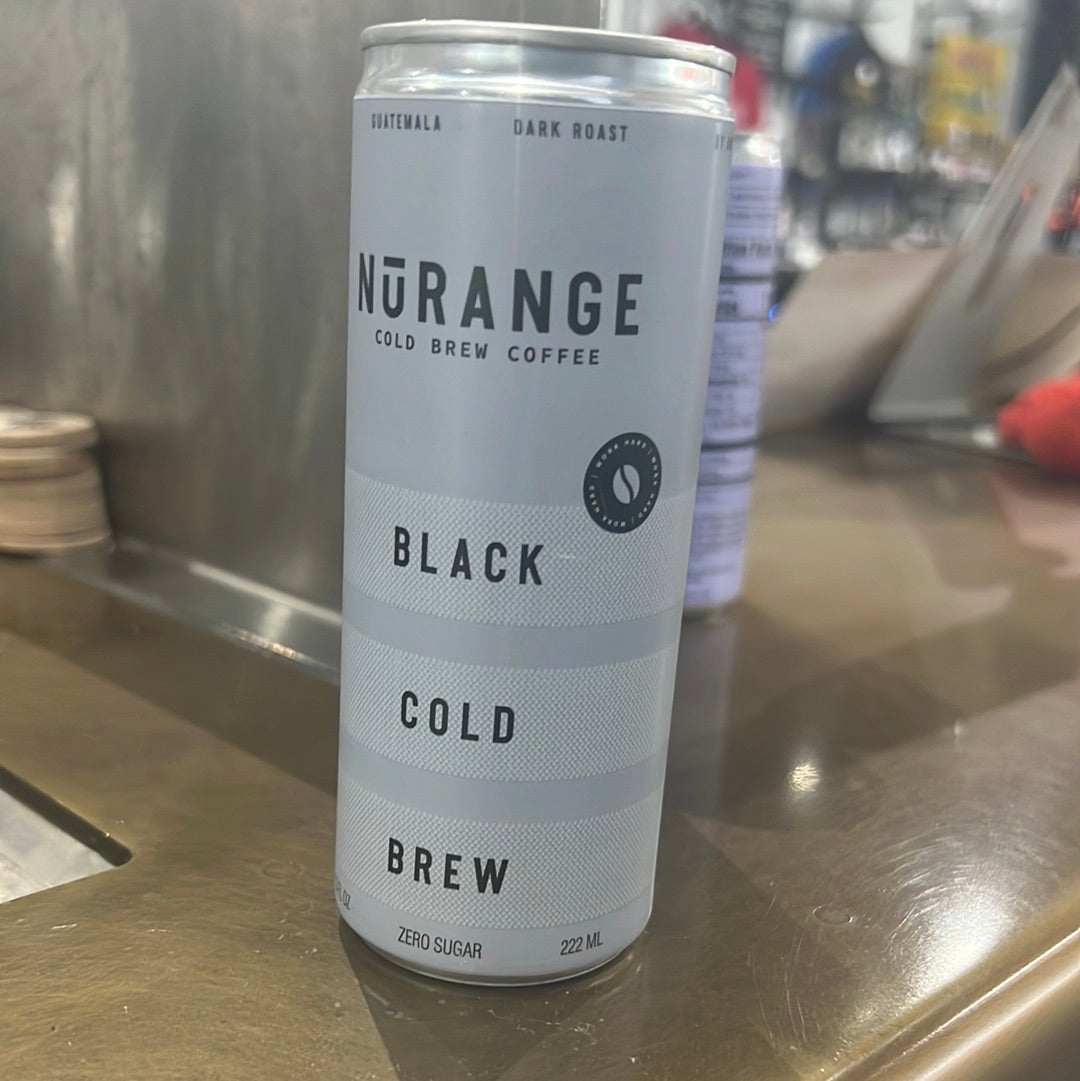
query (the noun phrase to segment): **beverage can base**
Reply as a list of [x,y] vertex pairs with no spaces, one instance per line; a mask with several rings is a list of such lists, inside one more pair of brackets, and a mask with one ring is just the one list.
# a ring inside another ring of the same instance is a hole
[[[371,949],[404,969],[458,984],[495,986],[536,985],[560,981],[600,968],[624,952],[644,931],[652,910],[652,886],[628,904],[605,915],[559,926],[476,927],[462,922],[442,922],[386,904],[357,888],[353,881],[339,870],[335,878],[335,900],[338,912],[350,929]],[[464,951],[458,946],[475,947]]]
[[459,971],[451,971],[432,966],[408,962],[371,942],[345,921],[350,930],[367,948],[380,957],[400,968],[417,975],[463,986],[486,987],[519,987],[542,986],[561,982],[592,973],[611,964],[625,953],[632,943],[628,943],[606,958],[556,974],[515,977],[507,976],[484,976],[466,977]]
[[718,622],[722,622],[724,617],[740,598],[738,593],[728,598],[711,604],[685,605],[683,612],[684,619],[691,621],[708,621],[714,619]]

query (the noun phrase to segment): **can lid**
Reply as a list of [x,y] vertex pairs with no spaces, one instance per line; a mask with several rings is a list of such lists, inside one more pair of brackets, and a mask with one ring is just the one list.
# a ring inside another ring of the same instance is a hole
[[481,43],[527,45],[680,60],[735,74],[735,58],[731,53],[708,45],[656,36],[547,25],[457,19],[453,20],[421,20],[381,24],[366,28],[360,35],[360,49],[384,45],[414,43]]
[[737,132],[734,137],[734,154],[736,159],[745,164],[758,164],[779,171],[781,166],[781,154],[779,141],[765,132]]

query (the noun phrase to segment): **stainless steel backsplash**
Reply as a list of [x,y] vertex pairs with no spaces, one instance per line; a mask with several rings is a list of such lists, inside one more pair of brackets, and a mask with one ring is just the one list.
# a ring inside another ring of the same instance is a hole
[[89,411],[102,423],[109,507],[118,533],[321,605],[337,608],[340,596],[350,105],[360,68],[357,41],[363,26],[396,18],[464,16],[598,25],[600,0],[493,0],[473,3],[333,0],[0,0],[0,401]]

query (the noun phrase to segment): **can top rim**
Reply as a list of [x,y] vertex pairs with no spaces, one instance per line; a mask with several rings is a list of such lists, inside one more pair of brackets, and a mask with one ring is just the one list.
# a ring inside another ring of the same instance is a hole
[[404,21],[380,24],[365,29],[360,36],[360,49],[390,44],[421,43],[481,43],[530,45],[680,60],[720,70],[730,75],[735,72],[735,58],[731,53],[713,46],[657,36],[527,23],[499,22],[460,19]]

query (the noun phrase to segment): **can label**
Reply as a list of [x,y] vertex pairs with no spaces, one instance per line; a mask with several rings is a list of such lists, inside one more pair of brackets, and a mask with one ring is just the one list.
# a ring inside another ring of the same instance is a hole
[[765,321],[768,316],[772,295],[772,283],[771,279],[761,280],[729,280],[721,279],[718,290],[715,317],[717,322]]
[[779,165],[751,162],[736,162],[732,167],[723,245],[722,276],[740,278],[768,277],[772,275],[779,256],[777,233],[783,190],[783,172]]
[[728,450],[704,449],[702,453],[695,508],[685,600],[688,609],[711,609],[730,602],[738,596],[742,586],[755,454],[753,446]]
[[762,322],[717,322],[714,326],[708,391],[702,441],[707,445],[728,445],[748,442],[756,437],[760,412],[767,325]]
[[[660,612],[677,603],[682,584],[681,554],[687,547],[693,500],[691,491],[660,497],[660,483],[628,463],[609,482],[615,509],[598,525],[581,495],[577,506],[512,504],[488,500],[459,499],[390,485],[349,469],[346,476],[347,542],[344,555],[346,578],[364,595],[415,612],[463,621],[528,626],[594,625],[618,622]],[[627,509],[646,496],[650,482],[656,487],[646,521],[631,531],[613,531],[610,523]],[[649,576],[632,590],[625,587],[639,575]],[[625,438],[609,453],[626,454]],[[618,484],[625,485],[626,503],[619,502]]]
[[[343,664],[355,677],[342,696],[342,739],[353,744],[349,753],[374,752],[394,762],[451,775],[502,781],[534,782],[596,776],[628,769],[663,751],[663,728],[656,723],[655,697],[669,692],[674,679],[677,652],[674,646],[628,661],[583,667],[513,668],[451,662],[390,647],[347,626],[343,630]],[[559,716],[556,729],[524,723],[524,718]],[[375,729],[365,722],[371,712],[398,722]]]
[[731,134],[728,124],[700,116],[495,102],[361,96],[355,101],[350,290],[341,732],[337,882],[341,912],[370,942],[409,964],[471,979],[547,978],[603,962],[641,930],[649,909],[698,450],[692,435],[703,412]]

